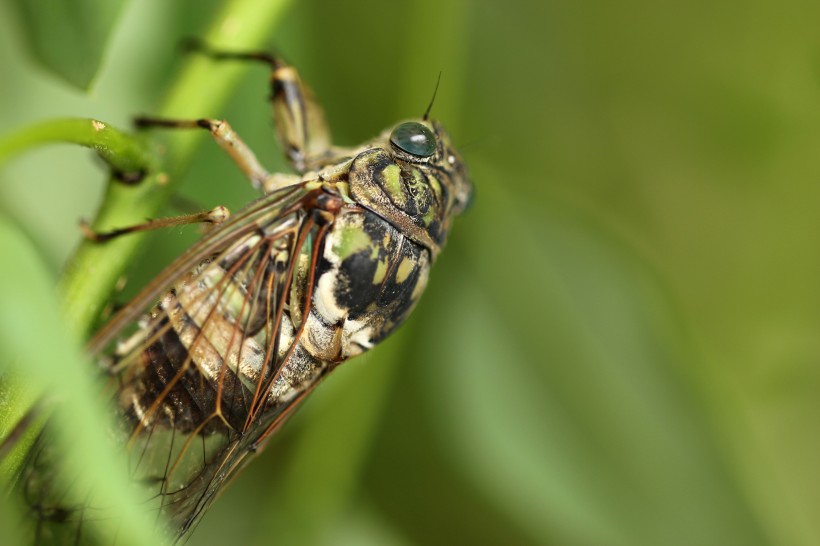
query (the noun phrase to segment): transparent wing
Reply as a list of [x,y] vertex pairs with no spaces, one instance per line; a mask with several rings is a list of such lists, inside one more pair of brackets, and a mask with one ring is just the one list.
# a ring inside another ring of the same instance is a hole
[[[172,537],[184,536],[235,472],[315,385],[328,368],[306,353],[299,342],[303,326],[292,322],[292,317],[306,317],[319,250],[327,225],[315,220],[310,203],[318,190],[309,191],[302,184],[260,198],[203,239],[172,264],[93,338],[89,348],[100,356],[110,376],[110,390],[119,421],[115,433],[126,447],[129,477],[147,489],[146,509],[162,512],[171,523]],[[42,469],[59,456],[43,448],[26,481],[26,496],[41,518],[38,536],[79,537],[85,520],[109,516],[103,507],[94,506],[93,497],[81,509],[64,506],[65,494],[43,477]]]

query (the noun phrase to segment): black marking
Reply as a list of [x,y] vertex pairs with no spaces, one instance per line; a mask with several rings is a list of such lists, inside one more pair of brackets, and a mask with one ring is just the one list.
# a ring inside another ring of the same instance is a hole
[[142,169],[135,171],[123,171],[116,169],[112,169],[111,174],[116,181],[125,185],[135,185],[139,183],[144,179],[148,172],[146,169]]
[[[324,258],[318,263],[317,281],[323,273],[335,274],[336,281],[333,296],[337,305],[346,310],[348,320],[363,320],[375,326],[372,342],[376,342],[386,337],[405,319],[415,304],[413,293],[423,271],[429,265],[429,250],[403,235],[390,223],[375,213],[364,209],[362,228],[372,243],[344,259],[335,272],[332,264]],[[400,266],[405,259],[410,260],[414,267],[401,282],[397,278]],[[381,261],[387,263],[384,279],[378,283],[373,282]],[[321,319],[321,313],[314,314]],[[387,238],[387,244],[382,243]]]
[[[377,307],[386,319],[388,327],[379,332],[373,339],[374,343],[383,339],[394,329],[403,322],[416,303],[412,295],[422,271],[422,254],[429,254],[428,250],[408,238],[404,238],[395,258],[397,267],[392,270],[385,281],[380,297],[377,302]],[[413,262],[413,269],[407,277],[401,282],[397,282],[398,267],[405,258]]]

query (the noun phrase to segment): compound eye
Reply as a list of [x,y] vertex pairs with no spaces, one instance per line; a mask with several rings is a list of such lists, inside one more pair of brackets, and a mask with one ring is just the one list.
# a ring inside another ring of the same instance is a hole
[[436,150],[436,138],[430,129],[420,123],[414,122],[406,122],[397,126],[392,132],[390,138],[391,143],[401,150],[412,155],[420,157],[428,157],[433,155]]

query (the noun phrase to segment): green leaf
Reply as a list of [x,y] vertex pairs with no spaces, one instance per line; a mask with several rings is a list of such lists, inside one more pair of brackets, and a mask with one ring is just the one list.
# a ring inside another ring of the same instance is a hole
[[126,0],[15,0],[21,18],[24,34],[31,52],[50,71],[82,90],[88,89],[100,66],[106,45],[118,15]]
[[[47,388],[30,379],[30,375],[20,363],[27,362],[33,366],[39,361],[47,361],[49,350],[59,347],[65,340],[64,328],[53,308],[57,305],[53,287],[54,281],[30,243],[4,218],[0,217],[0,245],[6,257],[0,264],[0,300],[3,304],[0,308],[0,437],[5,440],[32,409],[35,401],[43,395]],[[0,478],[5,485],[13,482],[31,443],[33,434],[27,434],[13,442],[11,451],[4,454],[0,463]],[[42,344],[43,331],[55,330],[53,343]]]
[[[456,305],[441,311],[428,323],[427,340],[447,329],[447,342],[438,344],[426,373],[438,373],[437,389],[439,437],[447,442],[459,467],[499,509],[541,543],[618,545],[767,544],[767,538],[715,440],[716,425],[701,405],[699,391],[684,371],[684,363],[695,357],[676,324],[675,313],[652,274],[635,254],[601,230],[568,213],[540,205],[536,209],[488,183],[475,210],[478,215],[491,211],[506,222],[472,222],[470,266],[462,261],[459,269],[469,268],[474,274],[442,279]],[[502,180],[500,173],[483,169],[488,180]]]
[[54,412],[52,429],[57,457],[71,479],[69,503],[87,501],[87,491],[94,491],[94,503],[111,508],[119,517],[100,517],[95,524],[84,529],[84,533],[101,536],[119,536],[119,541],[134,545],[155,543],[148,537],[154,528],[154,518],[147,514],[136,498],[136,489],[129,484],[127,474],[110,444],[108,431],[113,430],[113,423],[109,423],[105,402],[99,395],[100,387],[89,372],[93,369],[82,356],[79,342],[72,337],[62,318],[53,279],[32,245],[10,224],[0,221],[0,245],[6,257],[0,264],[0,346],[0,370],[5,379],[12,373],[17,383],[26,383],[26,392],[38,392],[47,395],[47,402],[56,405],[59,410]]

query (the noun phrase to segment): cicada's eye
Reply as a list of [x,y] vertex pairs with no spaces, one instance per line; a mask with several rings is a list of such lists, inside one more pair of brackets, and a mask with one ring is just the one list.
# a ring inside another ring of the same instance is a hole
[[397,126],[392,132],[390,138],[391,143],[399,149],[414,156],[423,157],[429,157],[433,155],[437,148],[436,139],[432,131],[422,124],[417,122],[406,122]]

